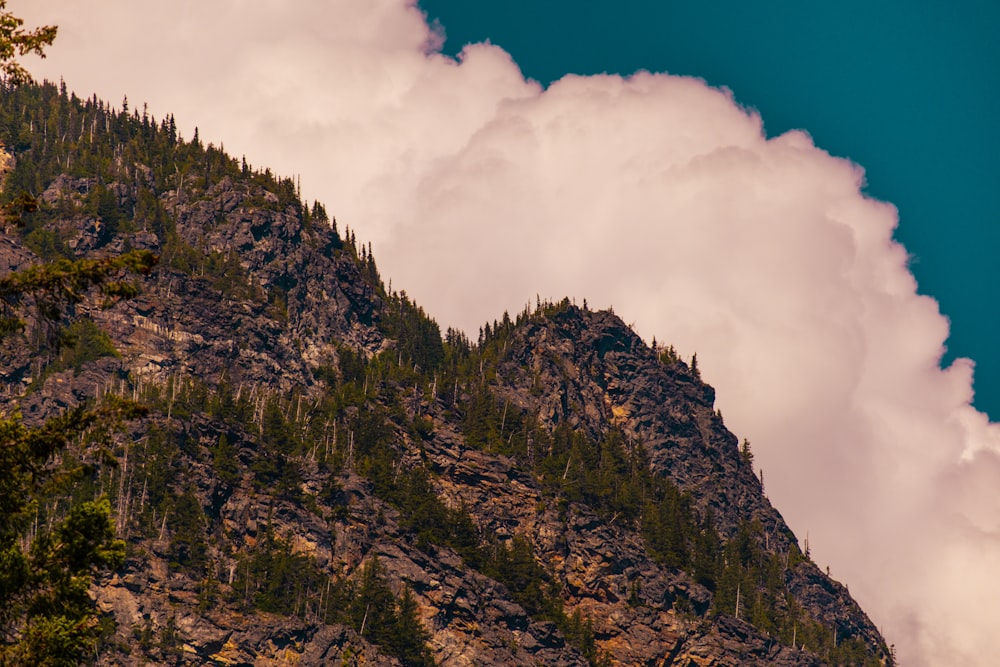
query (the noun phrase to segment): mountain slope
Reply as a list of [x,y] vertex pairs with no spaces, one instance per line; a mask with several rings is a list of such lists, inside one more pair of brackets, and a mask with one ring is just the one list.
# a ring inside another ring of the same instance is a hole
[[[108,494],[130,554],[124,571],[105,577],[93,592],[109,626],[100,664],[547,664],[753,665],[890,664],[890,650],[843,586],[819,572],[765,496],[749,459],[713,408],[714,392],[670,349],[650,349],[611,312],[593,312],[564,301],[487,324],[475,344],[455,330],[445,333],[404,294],[386,291],[371,253],[347,230],[342,237],[321,204],[301,203],[293,183],[231,159],[221,149],[179,139],[170,117],[162,122],[42,85],[6,91],[0,109],[0,139],[11,158],[2,196],[28,191],[41,203],[19,229],[8,228],[0,246],[0,265],[12,268],[59,256],[95,256],[145,247],[162,258],[139,298],[110,310],[81,305],[63,325],[97,333],[57,349],[29,335],[2,351],[6,404],[33,420],[112,391],[139,399],[152,410],[118,439],[118,467],[104,469],[72,491],[74,498]],[[52,498],[42,514],[65,511],[66,499]]]

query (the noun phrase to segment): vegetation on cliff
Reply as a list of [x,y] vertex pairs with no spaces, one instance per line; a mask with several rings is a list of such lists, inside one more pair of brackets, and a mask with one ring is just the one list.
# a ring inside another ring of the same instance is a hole
[[[348,229],[342,235],[322,204],[301,202],[294,181],[252,168],[215,147],[179,137],[174,120],[74,96],[61,85],[6,87],[0,102],[0,139],[14,158],[0,198],[7,207],[34,200],[8,238],[18,261],[32,254],[52,267],[104,267],[97,284],[107,298],[130,298],[110,312],[84,300],[37,321],[8,310],[12,342],[5,354],[9,407],[24,406],[42,415],[99,392],[130,397],[149,412],[123,436],[101,440],[118,465],[99,465],[66,424],[61,443],[30,454],[50,471],[90,465],[72,484],[39,489],[26,471],[19,494],[38,493],[38,502],[18,504],[4,549],[23,554],[55,543],[30,529],[37,516],[55,526],[80,524],[79,507],[113,520],[84,568],[126,566],[93,591],[107,614],[106,656],[136,652],[159,662],[250,660],[284,641],[303,656],[321,656],[422,665],[470,660],[483,664],[600,664],[705,655],[752,664],[890,664],[890,650],[844,588],[817,571],[767,500],[750,464],[712,406],[712,391],[675,352],[646,345],[612,314],[549,301],[485,325],[474,342],[459,330],[444,332],[405,292],[386,289],[371,251]],[[130,267],[146,272],[153,252],[161,257],[158,270],[132,290],[119,274]],[[267,641],[236,629],[247,616],[267,631]],[[12,441],[34,442],[33,431],[11,418]],[[6,628],[6,643],[25,636],[23,618]],[[55,292],[64,301],[83,290],[64,281]],[[85,584],[76,582],[77,603],[92,610]],[[50,335],[30,335],[43,319],[54,322]],[[20,307],[24,286],[11,288],[10,308]],[[0,283],[16,285],[31,273],[18,272]]]

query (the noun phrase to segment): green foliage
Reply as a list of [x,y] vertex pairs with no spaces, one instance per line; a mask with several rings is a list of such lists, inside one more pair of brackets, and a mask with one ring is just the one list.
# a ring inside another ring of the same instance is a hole
[[108,460],[107,444],[110,432],[123,419],[131,419],[143,415],[145,411],[135,403],[109,398],[105,403],[95,407],[84,404],[68,410],[36,427],[26,427],[17,416],[0,420],[0,467],[5,473],[0,479],[0,540],[14,541],[28,529],[36,506],[38,495],[64,483],[68,477],[87,475],[92,470],[93,462],[69,471],[61,469],[53,458],[72,441],[87,436],[94,462]]
[[744,438],[740,448],[741,457],[747,466],[752,467],[754,456],[752,452],[749,440]]
[[255,544],[240,560],[236,571],[237,577],[233,583],[234,595],[247,607],[280,614],[299,615],[305,612],[305,601],[310,591],[316,592],[320,589],[321,576],[314,560],[308,556],[294,551],[291,542],[275,534],[270,525],[264,527]]
[[218,442],[213,451],[212,468],[217,478],[224,483],[230,486],[235,486],[238,482],[240,478],[240,467],[237,455],[237,449],[230,443],[227,437],[224,433],[219,436]]
[[360,383],[364,381],[367,369],[367,361],[362,354],[346,347],[341,347],[338,351],[339,363],[339,367],[343,381],[347,382]]
[[222,377],[216,387],[214,392],[205,392],[204,412],[227,423],[240,424],[250,424],[253,410],[249,394],[241,391],[242,387],[235,389],[226,377]]
[[279,211],[283,211],[290,207],[301,217],[304,207],[299,196],[298,189],[291,178],[285,178],[278,181],[274,190],[278,198],[277,206]]
[[164,513],[169,510],[168,501],[173,496],[171,487],[180,453],[176,434],[152,424],[141,444],[133,446],[133,456],[140,462],[134,468],[131,478],[134,486],[128,490],[130,495],[140,499],[140,507],[134,512],[134,518],[144,536],[156,537],[161,529],[161,520]]
[[[433,401],[459,418],[468,445],[512,457],[519,466],[533,474],[547,502],[567,512],[578,502],[609,521],[641,530],[650,554],[663,565],[684,570],[713,593],[712,609],[694,608],[684,598],[676,601],[677,608],[695,612],[735,614],[739,596],[739,616],[786,644],[805,637],[825,655],[847,655],[848,640],[835,647],[833,631],[809,618],[786,588],[786,572],[802,558],[794,547],[787,555],[765,550],[760,524],[746,523],[727,541],[720,537],[710,510],[698,515],[690,498],[664,476],[652,474],[644,446],[613,429],[596,442],[563,423],[551,431],[541,427],[533,415],[496,396],[490,382],[518,325],[506,318],[485,327],[478,346],[452,330],[444,339],[442,360],[434,370],[415,370],[397,348],[369,358],[351,349],[340,349],[337,367],[318,367],[314,374],[326,384],[326,397],[300,418],[300,400],[294,395],[251,399],[257,409],[237,409],[239,402],[226,387],[204,399],[217,413],[238,414],[246,431],[259,433],[270,465],[298,470],[305,456],[331,473],[348,468],[370,480],[376,495],[399,511],[399,526],[420,549],[453,548],[468,565],[502,582],[530,615],[556,623],[568,640],[582,651],[593,665],[603,661],[587,619],[563,611],[562,596],[556,581],[534,557],[530,541],[519,537],[505,544],[482,540],[466,508],[448,508],[437,495],[433,475],[418,458],[423,439],[433,437],[436,413],[422,414],[424,402]],[[342,582],[328,600],[351,611],[355,627],[359,629],[371,607],[358,608],[355,585]],[[335,507],[332,517],[340,521],[348,516],[331,475],[322,495]],[[370,599],[382,599],[382,607],[392,608],[386,596],[369,585]],[[280,486],[277,467],[266,480],[269,488]],[[561,314],[565,304],[547,307]],[[258,460],[254,474],[266,472]],[[633,604],[642,604],[638,590]],[[365,623],[365,635],[375,631]]]
[[505,424],[501,424],[502,418],[495,399],[493,395],[486,386],[482,385],[471,392],[462,405],[462,429],[467,445],[484,450],[504,449],[500,431]]
[[203,572],[207,563],[208,546],[205,538],[206,517],[193,487],[189,485],[184,491],[174,499],[172,508],[168,516],[168,525],[172,531],[169,552],[171,566],[198,578]]
[[24,22],[9,11],[5,11],[6,0],[0,0],[0,78],[5,84],[15,86],[30,82],[32,76],[15,60],[15,56],[21,56],[31,53],[44,57],[44,49],[51,45],[56,36],[57,30],[56,26],[44,26],[28,31],[23,29]]
[[[138,295],[138,287],[124,277],[129,273],[148,275],[157,262],[157,257],[147,251],[133,251],[116,257],[101,259],[60,260],[30,267],[24,270],[11,273],[0,279],[0,303],[3,307],[3,330],[9,332],[23,327],[24,323],[18,312],[28,302],[33,302],[42,323],[54,325],[60,322],[67,307],[81,303],[95,287],[104,297],[101,307],[109,308],[122,299],[129,299]],[[55,329],[53,325],[48,336],[54,337]]]
[[432,545],[449,547],[455,550],[471,568],[481,568],[484,556],[480,546],[477,529],[464,506],[453,509],[448,508],[433,491],[427,471],[421,466],[406,470],[400,470],[398,481],[392,486],[382,490],[383,497],[401,512],[401,526],[416,536],[416,547],[426,550]]
[[93,320],[85,318],[71,323],[64,331],[60,342],[61,354],[57,361],[55,371],[72,368],[77,373],[87,363],[103,357],[120,357],[107,333],[100,329]]
[[659,356],[660,361],[665,365],[672,365],[681,362],[681,358],[672,344],[668,346],[660,349]]
[[[444,358],[444,349],[439,327],[435,321],[426,315],[421,307],[410,301],[405,291],[389,295],[383,317],[379,323],[380,328],[387,337],[396,340],[399,363],[406,362],[426,372],[437,370]],[[369,252],[366,256],[373,268],[374,262]],[[377,280],[377,274],[372,275],[373,280]]]
[[690,560],[691,572],[697,582],[712,591],[716,590],[720,570],[722,566],[722,541],[714,526],[714,514],[710,506],[706,510],[700,526],[694,537],[694,547],[693,554]]
[[285,410],[291,404],[283,404],[276,395],[265,400],[259,424],[260,436],[260,446],[256,459],[250,466],[256,483],[262,488],[272,488],[282,497],[293,499],[299,497],[302,478],[293,457],[302,452],[304,445],[299,432],[285,416]]
[[774,632],[783,623],[785,584],[784,578],[785,566],[784,559],[775,554],[767,552],[763,547],[763,529],[758,521],[748,522],[744,521],[739,527],[735,535],[728,540],[723,549],[723,563],[715,592],[714,605],[716,610],[731,614],[737,614],[736,601],[738,590],[741,598],[739,614],[765,631]]
[[807,614],[787,587],[788,572],[807,560],[793,543],[785,556],[765,550],[763,543],[763,527],[755,520],[742,522],[735,535],[724,544],[719,564],[713,606],[715,612],[736,615],[776,638],[784,644],[806,648],[834,664],[875,665],[881,664],[879,659],[873,656],[860,638],[838,638],[833,628],[817,621]]
[[568,643],[579,649],[592,667],[610,667],[611,660],[609,655],[600,651],[596,643],[592,621],[581,614],[580,610],[576,608],[571,615],[563,617],[559,625],[566,638]]
[[427,644],[431,637],[420,622],[417,611],[417,604],[409,588],[404,588],[402,595],[397,598],[396,604],[395,623],[390,625],[392,629],[383,644],[387,646],[391,654],[399,658],[402,663],[409,667],[433,666],[434,662]]
[[714,565],[720,540],[711,524],[699,524],[688,498],[666,477],[652,474],[643,445],[628,440],[620,431],[610,430],[600,442],[592,442],[582,433],[560,423],[551,433],[538,427],[530,416],[518,409],[495,399],[488,387],[482,386],[469,394],[462,405],[463,429],[467,444],[514,457],[534,473],[545,495],[558,505],[573,502],[585,504],[608,520],[617,521],[640,529],[653,557],[668,566],[698,571],[697,575],[709,588],[714,586]]
[[428,667],[434,664],[427,645],[430,636],[419,621],[416,603],[409,589],[404,588],[402,595],[397,597],[388,585],[383,568],[378,558],[371,558],[362,568],[359,582],[345,588],[340,592],[342,607],[334,611],[328,622],[344,622],[352,627],[367,640],[385,649],[387,653],[396,657],[407,667]]
[[480,571],[505,585],[514,600],[524,608],[527,613],[534,617],[555,623],[570,644],[578,649],[593,667],[598,667],[610,664],[610,658],[597,648],[592,621],[582,616],[578,608],[570,616],[565,613],[558,583],[536,560],[530,540],[519,535],[504,543],[496,541],[486,550],[486,559]]
[[340,623],[352,627],[366,639],[398,659],[408,667],[424,667],[434,665],[427,643],[430,637],[420,622],[417,605],[411,591],[406,587],[398,597],[390,587],[378,557],[369,559],[353,580],[324,580],[314,559],[293,549],[290,541],[277,536],[269,526],[263,530],[256,543],[239,562],[231,594],[247,607],[280,614],[306,616],[312,599],[314,612],[322,604],[321,615],[326,623]]
[[71,369],[78,374],[86,364],[104,357],[116,357],[120,356],[109,336],[88,317],[70,323],[56,336],[55,345],[58,355],[54,360],[43,368],[41,373],[33,380],[30,389],[38,389],[50,375]]
[[24,238],[25,245],[45,261],[51,261],[63,258],[72,258],[72,252],[60,236],[57,231],[39,226],[27,232]]
[[[736,599],[739,592],[740,617],[787,644],[804,632],[810,637],[810,648],[823,656],[838,654],[833,630],[806,615],[786,586],[786,572],[805,558],[793,544],[786,555],[765,550],[763,531],[759,524],[745,523],[730,540],[723,540],[716,529],[710,507],[699,517],[690,498],[665,477],[652,474],[643,445],[628,440],[621,432],[611,430],[597,443],[562,423],[550,431],[540,428],[533,416],[496,397],[490,381],[505,354],[507,342],[515,329],[539,317],[557,317],[572,306],[565,300],[556,304],[540,304],[534,314],[521,313],[516,323],[494,322],[481,329],[478,345],[472,345],[456,332],[449,332],[445,340],[445,370],[449,375],[437,397],[459,413],[467,445],[510,456],[534,475],[550,505],[566,510],[574,503],[584,504],[608,521],[624,523],[640,530],[652,558],[666,566],[685,570],[714,594],[712,609],[696,609],[696,613],[736,613]],[[541,597],[534,594],[545,580],[536,573],[534,585],[514,584],[511,590],[524,589],[528,607],[537,612]],[[671,346],[657,352],[663,364],[687,366]],[[753,456],[747,441],[740,450],[744,461],[752,465]],[[688,370],[697,377],[697,358],[693,356]],[[676,601],[678,609],[690,607],[686,599]]]
[[507,543],[495,542],[488,552],[488,560],[483,568],[483,572],[506,586],[514,600],[524,608],[530,615],[553,621],[560,619],[563,614],[561,599],[558,594],[558,586],[534,557],[531,541],[521,536],[516,536]]
[[8,198],[8,200],[0,209],[0,219],[7,223],[20,227],[24,227],[24,220],[22,216],[36,212],[39,208],[39,202],[35,197],[28,193],[22,191]]
[[125,227],[129,227],[127,211],[123,211],[116,191],[99,182],[96,187],[90,191],[85,200],[83,210],[97,219],[99,227],[99,234],[98,245],[103,245],[118,234]]
[[88,594],[93,569],[117,568],[124,562],[125,543],[115,538],[108,499],[100,499],[74,505],[62,520],[34,535],[29,549],[25,552],[10,535],[11,526],[6,525],[0,544],[0,596],[5,602],[0,612],[4,640],[0,647],[0,665],[76,665],[94,648],[100,630],[94,619],[93,604]]
[[[652,493],[644,508],[642,520],[642,533],[648,547],[657,560],[669,566],[690,571],[693,563],[705,557],[695,551],[704,542],[696,538],[700,535],[690,504],[690,499],[679,491],[673,484],[650,484]],[[704,530],[711,530],[706,526]]]
[[200,264],[201,275],[210,280],[213,289],[230,298],[237,299],[249,298],[256,295],[247,272],[243,267],[236,252],[231,250],[225,253],[213,250],[202,258]]

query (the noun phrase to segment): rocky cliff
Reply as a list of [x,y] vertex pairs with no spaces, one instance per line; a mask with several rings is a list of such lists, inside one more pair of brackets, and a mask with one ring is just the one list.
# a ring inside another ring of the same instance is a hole
[[[11,158],[3,196],[24,190],[36,196],[40,208],[0,237],[0,266],[6,271],[62,256],[103,256],[143,247],[161,258],[139,297],[108,310],[81,303],[62,324],[76,335],[54,348],[29,332],[2,352],[6,405],[33,420],[114,392],[145,402],[151,414],[118,434],[115,467],[102,468],[70,496],[109,495],[129,556],[124,570],[103,576],[92,591],[107,626],[98,664],[772,665],[890,664],[889,649],[843,586],[818,571],[767,499],[744,450],[713,407],[714,391],[669,348],[651,349],[611,312],[592,312],[563,300],[487,324],[474,342],[454,330],[446,334],[404,294],[386,291],[370,251],[328,217],[322,205],[300,202],[293,183],[238,163],[219,149],[179,139],[171,123],[77,99],[46,85],[6,94],[0,138]],[[47,512],[58,513],[66,498],[53,498]]]

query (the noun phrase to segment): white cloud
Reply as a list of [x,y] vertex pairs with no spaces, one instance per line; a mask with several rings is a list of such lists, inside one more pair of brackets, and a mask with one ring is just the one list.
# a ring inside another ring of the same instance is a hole
[[480,324],[543,296],[586,298],[594,307],[610,305],[643,334],[698,354],[703,375],[718,388],[719,404],[731,429],[752,439],[772,499],[801,537],[808,529],[814,557],[845,582],[910,665],[985,665],[993,659],[995,602],[1000,596],[1000,432],[971,407],[972,364],[964,360],[938,368],[949,326],[932,299],[918,295],[904,249],[892,240],[896,209],[861,195],[862,169],[824,153],[801,131],[766,141],[759,118],[698,80],[643,73],[630,77],[567,77],[545,90],[524,79],[505,51],[490,45],[469,46],[458,63],[434,51],[439,39],[404,0],[340,0],[322,3],[150,3],[125,0],[94,0],[85,13],[69,0],[11,0],[11,9],[33,21],[60,24],[59,40],[35,72],[56,79],[62,72],[71,88],[116,102],[127,92],[133,106],[147,100],[156,116],[173,111],[188,137],[196,123],[202,136],[281,174],[301,173],[304,191],[373,243],[382,269],[441,321],[474,332]]

